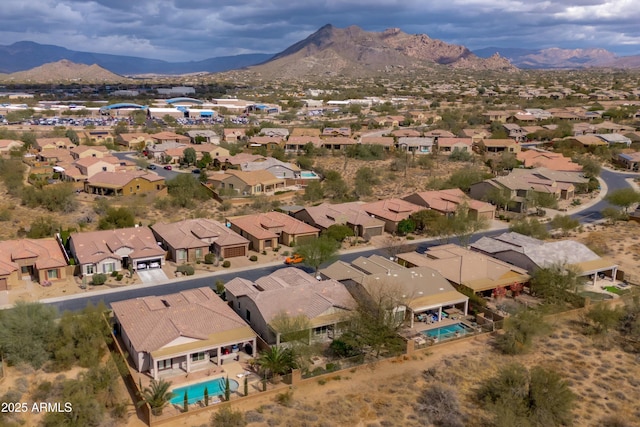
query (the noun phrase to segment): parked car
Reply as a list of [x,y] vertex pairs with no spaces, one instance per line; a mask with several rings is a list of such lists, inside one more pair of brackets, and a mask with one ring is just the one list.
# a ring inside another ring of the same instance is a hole
[[193,169],[192,172],[194,174],[199,174],[201,173],[200,169]]
[[285,260],[285,264],[295,264],[300,263],[305,260],[304,259],[301,255],[297,254],[293,254],[292,256],[286,258]]
[[167,165],[163,167],[165,168],[163,169],[168,170],[172,170],[172,166],[171,165]]
[[151,267],[149,268],[159,268],[161,266],[159,262],[151,262],[149,266]]
[[157,167],[155,166],[157,165],[151,164],[146,167],[151,170],[156,170]]
[[142,270],[147,269],[147,265],[144,263],[138,263],[136,269],[138,270]]

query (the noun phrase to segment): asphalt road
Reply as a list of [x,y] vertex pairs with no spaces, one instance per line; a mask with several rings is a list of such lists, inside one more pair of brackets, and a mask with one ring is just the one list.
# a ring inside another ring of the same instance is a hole
[[[90,294],[69,296],[63,300],[51,302],[42,301],[55,307],[61,312],[68,310],[75,311],[83,309],[89,303],[96,304],[101,301],[108,305],[117,301],[153,295],[161,295],[179,292],[185,290],[205,286],[213,287],[217,280],[228,281],[236,277],[241,277],[252,281],[269,274],[283,267],[284,264],[258,267],[234,272],[217,274],[215,276],[197,277],[150,286],[133,287],[102,295]],[[570,215],[584,223],[589,223],[602,218],[601,209],[612,205],[603,200],[582,211]],[[609,192],[630,186],[625,180],[629,175],[603,170],[600,177],[607,183]],[[377,248],[343,254],[338,258],[349,263],[358,257],[376,254],[383,256],[389,256],[388,250]],[[428,247],[438,245],[440,241],[435,241],[416,243],[406,250],[416,250],[423,253]],[[484,236],[491,236],[500,234],[506,230],[492,230],[476,233],[470,241],[474,242]],[[312,272],[307,267],[297,266],[308,272]],[[457,239],[453,238],[449,242],[457,244]]]
[[[155,173],[165,178],[165,181],[174,178],[179,174],[184,172],[180,172],[172,170],[168,170],[164,169],[163,165],[156,164],[156,170],[147,170],[150,172]],[[125,160],[134,161],[136,160],[136,151],[129,151],[127,152],[113,152],[112,154],[117,158],[121,160]],[[154,163],[149,162],[153,165]]]

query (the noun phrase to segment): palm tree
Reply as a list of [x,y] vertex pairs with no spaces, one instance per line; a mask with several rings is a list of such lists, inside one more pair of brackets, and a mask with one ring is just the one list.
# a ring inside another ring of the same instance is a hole
[[176,394],[168,390],[170,389],[172,383],[164,380],[157,381],[153,379],[150,384],[150,387],[145,387],[142,391],[142,400],[138,402],[138,406],[143,406],[146,402],[150,405],[153,415],[161,415],[164,408]]
[[288,373],[297,366],[294,353],[292,349],[279,346],[273,346],[266,351],[261,352],[257,360],[257,364],[265,374],[274,377]]

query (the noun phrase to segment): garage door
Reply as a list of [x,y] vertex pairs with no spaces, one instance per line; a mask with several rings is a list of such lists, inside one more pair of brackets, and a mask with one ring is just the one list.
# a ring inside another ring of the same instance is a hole
[[7,278],[1,278],[0,281],[0,291],[8,290]]
[[236,247],[224,248],[223,255],[224,258],[230,258],[234,257],[245,256],[246,255],[245,246],[239,246],[241,247]]
[[315,235],[309,235],[305,236],[297,236],[295,241],[298,245],[307,243],[308,242],[317,238]]

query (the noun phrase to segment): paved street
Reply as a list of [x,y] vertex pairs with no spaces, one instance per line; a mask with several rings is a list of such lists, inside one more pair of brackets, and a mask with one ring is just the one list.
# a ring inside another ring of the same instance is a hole
[[[168,280],[140,285],[126,289],[115,289],[49,299],[41,301],[54,306],[60,311],[69,310],[73,311],[82,309],[90,302],[95,304],[101,301],[108,305],[116,301],[153,295],[159,295],[173,293],[188,289],[205,286],[214,287],[216,280],[228,281],[236,277],[241,277],[252,281],[285,266],[279,262],[257,267],[250,267],[227,272],[223,271],[201,276]],[[601,210],[611,204],[603,200],[599,200],[592,205],[583,207],[577,207],[574,211],[569,213],[572,217],[577,218],[583,223],[590,223],[602,218]],[[633,175],[618,173],[603,169],[601,177],[605,182],[609,192],[630,186],[625,180]],[[349,262],[360,256],[368,256],[374,254],[390,256],[385,249],[368,247],[361,250],[351,250],[341,254],[339,258],[345,262]],[[439,244],[439,240],[431,239],[423,239],[412,242],[412,247],[420,252],[424,252],[429,247]],[[504,224],[502,228],[493,227],[493,229],[475,234],[471,241],[475,241],[484,236],[498,235],[508,229],[508,225]],[[313,272],[303,266],[298,266],[306,271]],[[457,243],[456,238],[449,240],[453,243]]]

